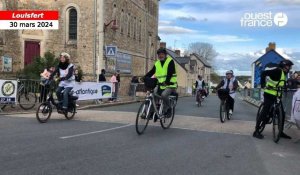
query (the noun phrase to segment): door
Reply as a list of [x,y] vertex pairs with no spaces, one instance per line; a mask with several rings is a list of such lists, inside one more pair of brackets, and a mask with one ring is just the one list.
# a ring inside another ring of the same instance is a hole
[[40,55],[40,42],[34,41],[25,41],[25,50],[24,65],[27,65],[32,63],[34,58],[39,57]]

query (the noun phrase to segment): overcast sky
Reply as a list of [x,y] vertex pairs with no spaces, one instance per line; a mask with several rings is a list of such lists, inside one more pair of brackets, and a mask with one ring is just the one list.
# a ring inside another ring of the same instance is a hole
[[[263,51],[269,42],[276,42],[278,52],[282,53],[285,57],[297,62],[299,58],[300,46],[300,0],[177,0],[160,0],[159,33],[161,40],[167,42],[168,47],[185,50],[191,42],[207,42],[213,44],[216,50],[219,54],[216,65],[221,74],[223,69],[227,69],[227,66],[219,65],[220,64],[230,63],[231,59],[238,63],[233,69],[242,74],[250,74],[250,66],[240,66],[240,64],[249,64],[264,53]],[[250,23],[245,23],[241,24],[241,19],[249,16],[249,14],[267,18],[272,22],[272,27],[254,27],[244,26]],[[274,15],[281,12],[285,13],[288,20],[287,24],[281,27],[277,26],[274,21]]]

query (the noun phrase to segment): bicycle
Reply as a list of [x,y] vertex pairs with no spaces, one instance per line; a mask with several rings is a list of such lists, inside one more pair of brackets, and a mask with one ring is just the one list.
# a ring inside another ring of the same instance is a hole
[[203,89],[198,89],[200,90],[197,90],[196,98],[197,104],[198,107],[202,106],[202,102],[204,101],[203,94],[204,96],[203,91]]
[[[283,119],[284,111],[281,98],[282,98],[283,87],[277,87],[276,90],[277,94],[276,95],[276,100],[272,105],[266,117],[265,116],[265,120],[260,120],[258,132],[261,134],[264,131],[266,124],[272,124],[272,128],[273,140],[276,144],[280,140],[280,136],[283,131]],[[262,103],[259,108],[257,114],[256,120],[258,121],[261,116],[261,113],[264,107],[264,103]]]
[[[17,98],[18,103],[23,110],[28,110],[33,109],[37,101],[37,96],[34,92],[30,92],[30,90],[28,90],[28,87],[25,82],[21,82],[18,78],[17,83],[18,81]],[[2,104],[0,107],[0,111],[4,110],[4,108],[9,104]],[[15,104],[11,104],[11,105],[14,109],[13,105]]]
[[[73,92],[71,91],[69,94],[69,100],[67,112],[62,112],[63,110],[62,105],[62,101],[60,102],[56,102],[53,97],[54,90],[52,81],[49,81],[49,84],[51,84],[49,93],[48,93],[46,102],[41,103],[38,108],[36,112],[36,116],[37,120],[41,123],[46,123],[50,117],[51,116],[53,107],[51,106],[55,106],[59,114],[63,114],[67,120],[72,120],[77,112],[76,109],[76,100],[78,100],[78,98],[77,96],[73,96]],[[63,92],[64,91],[60,92],[63,93]]]
[[220,106],[220,119],[221,123],[224,123],[227,117],[228,120],[230,120],[232,116],[232,114],[229,114],[229,106],[227,101],[229,94],[229,90],[224,89],[220,89],[216,92],[218,92],[218,96],[221,101]]
[[[151,91],[147,92],[146,98],[144,102],[140,105],[137,115],[136,120],[136,131],[139,135],[143,134],[147,127],[149,122],[152,118],[155,123],[158,118],[160,121],[161,127],[164,129],[169,129],[174,119],[175,108],[177,101],[178,95],[176,92],[170,95],[169,97],[171,110],[171,114],[167,115],[163,115],[163,110],[164,106],[163,101],[160,95],[157,94],[156,95],[152,89]],[[158,99],[158,103],[156,103],[157,98]]]

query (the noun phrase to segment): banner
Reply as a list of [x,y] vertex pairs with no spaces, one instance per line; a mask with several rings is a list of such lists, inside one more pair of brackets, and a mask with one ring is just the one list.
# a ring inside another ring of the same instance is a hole
[[108,83],[86,82],[82,82],[80,83],[76,83],[73,89],[74,93],[74,95],[78,96],[80,98],[77,100],[89,100],[98,99],[111,98],[112,96],[112,83]]
[[17,81],[13,80],[0,80],[0,104],[12,104],[16,102],[17,88]]

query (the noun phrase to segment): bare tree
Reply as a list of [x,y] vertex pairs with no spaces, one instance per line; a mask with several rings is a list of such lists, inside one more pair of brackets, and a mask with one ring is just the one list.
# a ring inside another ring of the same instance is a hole
[[218,55],[212,44],[208,43],[196,42],[194,43],[190,43],[188,49],[184,54],[187,55],[194,53],[195,53],[202,57],[206,59],[207,61],[212,62],[214,58]]

